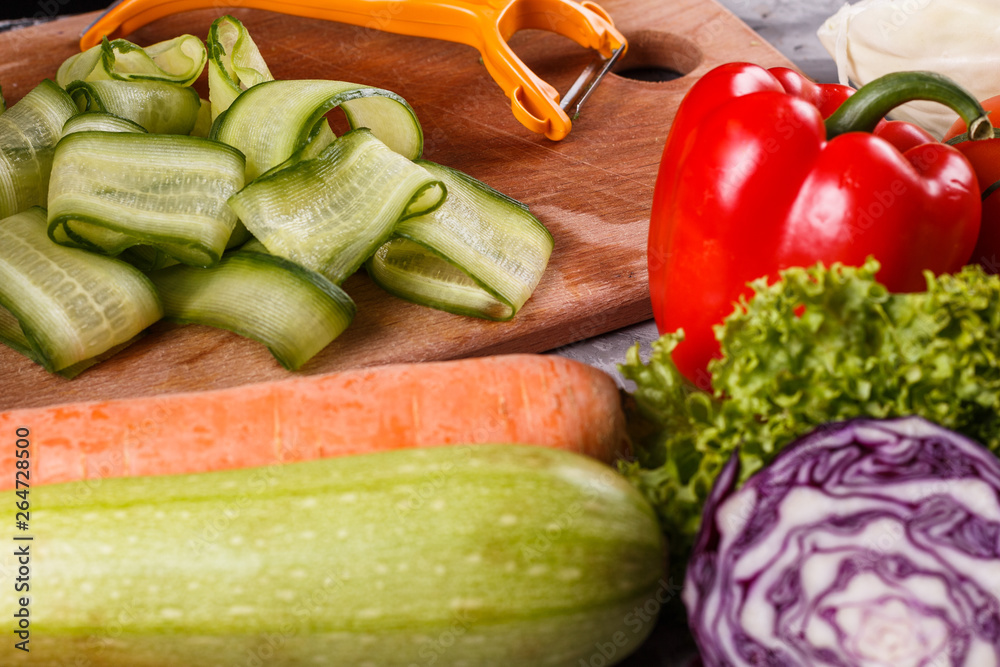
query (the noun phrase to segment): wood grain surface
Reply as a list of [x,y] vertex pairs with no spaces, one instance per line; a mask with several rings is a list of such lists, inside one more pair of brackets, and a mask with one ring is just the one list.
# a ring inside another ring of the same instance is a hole
[[[555,237],[555,251],[537,292],[512,322],[494,323],[452,315],[402,302],[382,292],[362,274],[351,277],[343,286],[358,303],[358,314],[350,329],[298,372],[312,374],[387,363],[447,359],[507,352],[540,352],[648,319],[651,315],[646,284],[645,247],[649,212],[660,153],[678,103],[697,77],[720,63],[743,59],[770,67],[790,62],[714,0],[607,0],[601,3],[630,42],[630,49],[619,70],[646,65],[667,67],[685,74],[672,82],[648,83],[613,74],[604,80],[563,142],[552,142],[527,130],[515,121],[507,100],[470,47],[424,38],[399,36],[373,29],[222,5],[163,18],[128,36],[143,46],[187,32],[204,37],[215,17],[228,12],[248,26],[276,78],[321,78],[353,81],[394,90],[409,101],[423,124],[426,158],[460,169],[527,204]],[[290,376],[261,345],[221,330],[159,323],[137,344],[71,381],[52,376],[11,350],[0,348],[0,409],[234,386]],[[87,14],[0,34],[0,83],[9,104],[15,102],[77,50],[78,35],[97,15]],[[523,60],[556,88],[564,92],[594,55],[562,36],[534,30],[515,34],[509,41]],[[206,96],[205,77],[195,85]]]

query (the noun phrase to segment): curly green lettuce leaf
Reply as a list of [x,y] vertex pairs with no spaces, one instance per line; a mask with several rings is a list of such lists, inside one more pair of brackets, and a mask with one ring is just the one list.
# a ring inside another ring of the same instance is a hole
[[966,435],[1000,454],[1000,277],[986,275],[980,267],[967,267],[956,275],[928,276],[926,292],[892,295],[875,279],[879,264],[870,259],[863,267],[821,266],[788,269],[773,285],[762,279],[752,283],[753,297],[742,300],[716,332],[723,355],[710,363],[711,391],[699,390],[682,376],[671,361],[671,352],[684,335],[670,333],[653,343],[651,357],[644,363],[638,344],[629,351],[621,372],[636,383],[629,412],[636,461],[622,465],[624,472],[653,502],[676,555],[684,560],[700,523],[702,507],[717,473],[734,452],[741,458],[741,482],[770,462],[785,445],[823,424],[863,416],[882,418],[916,414]]

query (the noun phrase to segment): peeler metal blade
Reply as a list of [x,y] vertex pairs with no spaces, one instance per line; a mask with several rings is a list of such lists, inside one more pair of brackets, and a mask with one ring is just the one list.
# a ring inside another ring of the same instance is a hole
[[129,0],[116,0],[111,4],[88,25],[80,32],[80,37],[82,37],[92,30],[97,24],[101,22],[104,17],[110,13],[123,3]]
[[560,108],[565,111],[571,120],[576,120],[580,115],[583,105],[600,83],[603,78],[608,74],[625,51],[627,44],[621,44],[608,59],[600,55],[585,68],[560,101]]

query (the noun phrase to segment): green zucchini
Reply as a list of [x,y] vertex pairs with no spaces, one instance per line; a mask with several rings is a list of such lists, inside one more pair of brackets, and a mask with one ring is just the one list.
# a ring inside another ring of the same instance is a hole
[[446,185],[447,196],[442,205],[428,213],[400,221],[393,232],[396,237],[379,248],[366,265],[368,275],[385,290],[401,298],[454,313],[501,321],[510,320],[530,297],[541,278],[553,249],[553,238],[546,228],[530,213],[525,205],[456,170],[423,159],[418,163]]
[[390,237],[398,220],[430,210],[439,205],[445,195],[445,187],[426,170],[391,150],[365,127],[341,136],[316,158],[299,160],[286,167],[273,170],[256,179],[229,200],[230,206],[251,233],[272,253],[289,259],[323,275],[338,285],[358,269],[375,250]]
[[268,254],[261,248],[255,251],[250,241],[247,248],[227,253],[216,266],[206,269],[177,265],[148,273],[164,305],[165,316],[178,322],[203,324],[229,330],[264,344],[286,369],[296,370],[328,345],[348,327],[356,312],[355,304],[346,293],[321,275],[282,258]]
[[[54,667],[76,661],[108,667],[202,667],[243,664],[283,667],[315,665],[399,667],[414,665],[497,667],[577,667],[609,643],[615,650],[611,663],[620,661],[650,633],[664,590],[664,547],[653,510],[638,492],[605,464],[558,449],[498,444],[430,447],[196,475],[106,479],[32,488],[31,523],[33,541],[24,543],[31,552],[30,655],[8,650],[4,664]],[[19,603],[14,594],[0,597],[0,614],[13,619]],[[0,556],[5,571],[17,572],[13,546]],[[12,490],[1,498],[12,508],[16,499]]]
[[126,81],[114,79],[85,82],[78,80],[67,85],[66,90],[71,96],[80,111],[104,111],[132,121],[154,134],[175,134],[188,135],[195,128],[201,108],[201,98],[194,88],[158,81]]
[[65,60],[57,71],[56,82],[64,87],[76,80],[90,81],[113,79],[132,81],[162,81],[187,86],[194,82],[204,69],[207,57],[205,45],[199,38],[192,35],[183,35],[144,48],[124,39],[107,40]]
[[35,207],[0,221],[0,304],[16,317],[24,338],[18,339],[9,326],[4,327],[17,349],[24,351],[24,342],[30,347],[29,356],[52,373],[96,357],[130,341],[143,330],[162,316],[162,307],[150,281],[135,268],[123,262],[82,250],[57,245],[46,235],[46,215],[43,209]]
[[23,98],[0,115],[0,220],[34,206],[46,205],[49,179],[54,150],[66,121],[77,112],[72,99],[52,81],[44,80]]
[[115,255],[134,245],[151,245],[181,262],[197,266],[209,266],[218,262],[236,225],[236,216],[227,204],[228,198],[243,186],[243,156],[229,145],[203,138],[123,132],[77,132],[65,136],[56,147],[51,176],[49,199],[49,234],[57,242]]
[[293,158],[318,136],[329,137],[329,130],[324,115],[333,108],[341,107],[352,129],[366,127],[392,150],[410,159],[420,157],[424,137],[413,110],[402,97],[390,91],[346,82],[319,80],[275,80],[261,82],[240,94],[230,106],[216,118],[210,137],[239,148],[247,157],[247,181]]

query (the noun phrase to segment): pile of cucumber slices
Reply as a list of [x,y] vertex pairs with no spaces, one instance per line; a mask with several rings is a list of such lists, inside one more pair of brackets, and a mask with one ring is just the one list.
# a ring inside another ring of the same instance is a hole
[[[524,205],[456,170],[422,159],[423,134],[415,113],[402,97],[383,89],[337,80],[275,80],[243,24],[228,15],[215,21],[205,42],[189,34],[145,48],[121,39],[102,43],[63,62],[54,81],[45,80],[0,116],[0,340],[52,371],[71,377],[127,345],[160,318],[225,328],[260,342],[289,370],[299,368],[349,327],[357,307],[340,285],[362,266],[378,285],[398,297],[453,313],[501,321],[514,317],[538,285],[553,248],[552,236]],[[334,107],[342,110],[352,130],[337,137],[325,117]],[[208,66],[209,100],[203,100],[191,86]]]

